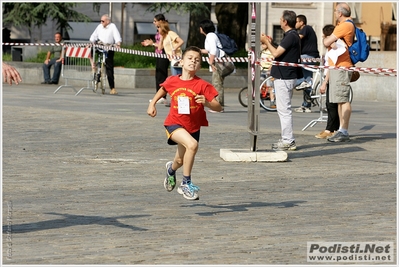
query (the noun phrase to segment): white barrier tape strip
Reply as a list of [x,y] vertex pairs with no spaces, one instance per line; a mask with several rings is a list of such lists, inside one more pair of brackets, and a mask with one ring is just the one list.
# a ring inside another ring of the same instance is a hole
[[55,43],[2,43],[2,45],[19,46],[63,46],[62,42],[61,44]]
[[[280,62],[267,59],[264,59],[263,62],[266,61],[272,62],[273,65],[283,66],[304,67],[318,69],[334,69],[352,71],[357,71],[366,73],[383,75],[388,76],[397,76],[397,70],[393,69],[383,68],[376,68],[354,67],[344,67],[326,66],[322,66],[310,65],[295,63]],[[261,63],[258,60],[257,64]]]
[[[2,43],[3,45],[20,46],[55,46],[78,47],[82,46],[86,47],[89,45],[107,50],[118,52],[125,53],[142,56],[156,57],[157,58],[179,59],[180,58],[175,56],[173,57],[168,55],[151,52],[137,50],[133,50],[124,48],[118,48],[111,46],[99,45],[95,44],[95,45],[87,43],[66,44],[50,43]],[[262,61],[267,61],[272,62],[272,65],[288,66],[301,67],[316,68],[333,69],[339,69],[346,70],[363,72],[372,74],[376,74],[390,76],[397,76],[397,70],[393,69],[379,68],[360,68],[354,67],[348,68],[344,67],[324,66],[307,65],[305,64],[291,63],[274,61],[269,59],[264,59],[260,60],[256,60],[256,64],[258,64]],[[215,58],[215,62],[248,62],[250,57],[249,55],[248,58],[242,57],[231,57]],[[304,58],[300,60],[304,62],[309,61],[320,61],[320,59],[314,59]],[[203,56],[202,60],[208,62],[209,62],[209,58]]]

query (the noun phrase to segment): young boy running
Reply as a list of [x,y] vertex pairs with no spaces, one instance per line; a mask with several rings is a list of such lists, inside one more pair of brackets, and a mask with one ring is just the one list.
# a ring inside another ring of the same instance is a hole
[[183,166],[183,179],[180,185],[177,189],[178,193],[183,195],[186,199],[193,200],[199,199],[198,191],[200,189],[191,182],[191,174],[195,156],[197,152],[201,126],[208,126],[208,123],[204,106],[215,111],[221,111],[222,107],[216,99],[218,94],[215,88],[209,83],[196,76],[196,72],[201,68],[201,51],[198,47],[190,46],[184,52],[182,58],[182,74],[168,77],[161,85],[160,89],[155,95],[149,105],[146,113],[153,118],[157,115],[156,105],[157,101],[168,93],[171,98],[170,110],[164,122],[164,127],[165,125],[168,145],[177,145],[177,149],[174,160],[166,163],[166,177],[164,181],[164,187],[169,192],[175,188],[176,184],[176,170]]

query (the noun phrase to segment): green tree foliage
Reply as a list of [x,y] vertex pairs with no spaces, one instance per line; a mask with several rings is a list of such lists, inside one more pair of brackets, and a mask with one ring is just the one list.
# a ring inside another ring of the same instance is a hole
[[239,48],[245,48],[247,32],[248,18],[248,3],[217,3],[215,7],[215,11],[218,22],[218,31],[228,35],[235,40]]
[[179,14],[184,13],[188,13],[190,16],[190,24],[189,28],[188,39],[186,43],[186,47],[187,46],[195,45],[193,46],[203,47],[205,37],[199,33],[199,23],[202,19],[209,18],[210,16],[211,3],[197,3],[193,2],[187,3],[179,3],[177,2],[173,3],[154,3],[146,10],[151,12],[156,13],[162,12],[167,13],[173,10]]
[[25,26],[28,27],[30,33],[33,26],[39,27],[45,24],[48,18],[55,22],[58,29],[62,33],[67,30],[72,30],[68,22],[71,21],[90,22],[91,20],[89,17],[76,11],[76,7],[80,4],[76,3],[57,3],[45,2],[43,3],[19,2],[13,3],[3,3],[3,25]]
[[205,3],[185,2],[187,3],[179,2],[171,2],[167,3],[155,3],[151,5],[148,9],[148,11],[153,12],[158,12],[156,11],[168,13],[172,10],[175,10],[178,14],[185,13],[189,13],[196,16],[198,15],[202,15],[209,16],[210,12],[210,11],[206,4]]
[[[245,48],[247,32],[248,16],[248,3],[216,3],[215,7],[215,11],[218,23],[218,31],[226,34],[235,40],[239,48]],[[177,2],[173,3],[153,3],[147,10],[154,13],[159,12],[163,12],[167,13],[174,9],[178,13],[190,13],[190,25],[187,43],[186,46],[193,45],[203,47],[205,37],[199,33],[199,22],[204,19],[209,19],[210,17],[211,3],[197,3],[193,2],[189,3],[181,3]]]

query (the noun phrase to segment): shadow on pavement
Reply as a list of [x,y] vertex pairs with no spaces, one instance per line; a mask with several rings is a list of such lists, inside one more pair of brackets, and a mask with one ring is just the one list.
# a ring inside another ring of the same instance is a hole
[[[13,234],[30,232],[47,230],[56,229],[74,226],[81,225],[91,225],[95,224],[100,225],[108,225],[117,227],[126,228],[130,229],[134,231],[147,231],[148,229],[137,227],[131,225],[127,225],[119,222],[118,219],[134,218],[147,217],[152,215],[133,215],[114,217],[93,216],[75,215],[67,214],[63,214],[51,212],[46,214],[62,216],[65,218],[44,221],[40,222],[12,225],[11,231]],[[6,233],[8,227],[6,224],[3,228],[3,233]]]
[[226,204],[214,205],[200,204],[186,205],[182,205],[182,207],[194,207],[198,206],[205,207],[213,209],[216,209],[213,211],[196,213],[200,216],[212,216],[217,215],[223,213],[234,212],[238,212],[249,211],[249,209],[253,208],[270,207],[289,208],[298,206],[298,204],[307,202],[305,201],[286,201],[284,202],[273,203],[263,202],[253,202],[238,204]]

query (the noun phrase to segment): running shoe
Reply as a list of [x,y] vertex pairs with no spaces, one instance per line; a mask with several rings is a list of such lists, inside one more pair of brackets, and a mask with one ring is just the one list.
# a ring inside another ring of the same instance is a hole
[[294,88],[297,90],[303,90],[303,89],[311,87],[311,84],[305,81],[303,81],[303,82]]
[[311,110],[311,108],[302,106],[301,107],[295,108],[294,111],[300,113],[309,113],[313,112]]
[[164,182],[164,188],[169,192],[173,191],[176,185],[176,174],[172,175],[170,175],[168,171],[171,166],[172,166],[173,162],[171,161],[170,161],[166,163],[166,176]]
[[191,182],[187,182],[187,184],[183,184],[183,182],[179,187],[178,185],[177,192],[182,195],[183,195],[183,197],[189,200],[198,200],[199,198],[198,191],[200,190],[198,186],[196,186],[190,181]]
[[332,136],[327,138],[328,141],[333,142],[345,142],[350,141],[349,134],[345,134],[339,131],[338,131]]

